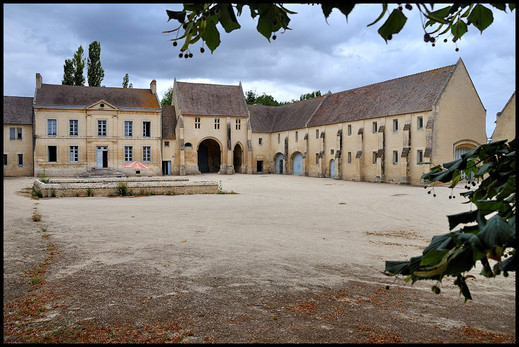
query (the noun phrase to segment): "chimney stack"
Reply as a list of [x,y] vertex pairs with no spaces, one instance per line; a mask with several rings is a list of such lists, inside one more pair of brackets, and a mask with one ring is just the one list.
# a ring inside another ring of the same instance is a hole
[[42,78],[40,74],[41,73],[36,73],[36,88],[39,89],[42,87]]
[[156,80],[152,80],[150,84],[150,88],[153,94],[156,94],[157,93],[156,86]]

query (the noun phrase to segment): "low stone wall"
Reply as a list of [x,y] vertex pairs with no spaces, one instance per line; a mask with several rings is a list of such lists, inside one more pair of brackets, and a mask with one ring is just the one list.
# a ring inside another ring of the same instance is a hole
[[103,196],[138,195],[172,195],[195,194],[214,194],[218,193],[218,183],[213,181],[201,181],[191,182],[186,178],[158,177],[126,177],[122,178],[99,178],[77,179],[53,178],[44,183],[38,179],[34,180],[33,189],[42,197],[70,197]]

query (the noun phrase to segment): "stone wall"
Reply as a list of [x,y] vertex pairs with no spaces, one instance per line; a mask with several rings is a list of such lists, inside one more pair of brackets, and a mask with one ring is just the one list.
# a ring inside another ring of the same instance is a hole
[[97,196],[120,196],[124,191],[128,195],[173,195],[196,194],[214,194],[218,193],[218,183],[213,181],[203,181],[191,182],[186,178],[158,177],[127,177],[123,178],[101,178],[79,179],[50,179],[45,183],[37,179],[34,181],[33,190],[41,192],[41,197],[74,197]]

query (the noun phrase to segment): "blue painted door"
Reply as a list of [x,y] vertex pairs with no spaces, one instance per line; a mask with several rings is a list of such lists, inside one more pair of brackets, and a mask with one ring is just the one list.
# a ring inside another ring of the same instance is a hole
[[283,172],[283,156],[282,154],[278,154],[275,159],[276,173],[278,174],[282,174]]
[[330,162],[330,177],[335,177],[335,161],[333,158]]
[[303,158],[302,153],[299,152],[295,154],[293,160],[293,174],[296,175],[302,175],[303,171]]

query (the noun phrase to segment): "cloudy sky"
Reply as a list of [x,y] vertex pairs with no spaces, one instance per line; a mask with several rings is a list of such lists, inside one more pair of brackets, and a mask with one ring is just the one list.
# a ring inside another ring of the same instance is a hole
[[4,95],[17,96],[34,96],[35,74],[40,73],[46,84],[61,84],[64,60],[71,58],[80,45],[87,51],[92,40],[101,42],[101,63],[106,75],[101,85],[120,88],[124,75],[128,73],[134,88],[149,88],[150,81],[156,79],[160,98],[172,86],[174,78],[180,81],[228,84],[242,83],[244,91],[252,90],[259,95],[267,93],[279,101],[289,101],[311,91],[338,92],[453,64],[461,58],[466,66],[476,89],[487,111],[487,135],[491,137],[497,112],[501,111],[515,89],[515,15],[494,10],[494,23],[482,34],[471,25],[468,33],[457,43],[458,53],[454,43],[437,43],[435,48],[424,42],[421,19],[417,11],[405,11],[408,20],[404,29],[387,44],[376,32],[381,23],[370,27],[366,26],[376,19],[382,10],[379,4],[356,5],[347,20],[338,10],[334,10],[326,23],[320,6],[286,4],[287,8],[299,13],[291,16],[290,31],[278,34],[277,40],[269,42],[256,31],[257,19],[252,19],[247,7],[238,19],[242,28],[227,35],[220,26],[222,43],[212,55],[208,49],[201,55],[198,43],[191,50],[195,56],[190,59],[178,58],[179,48],[173,47],[170,40],[173,36],[162,32],[174,28],[174,23],[167,21],[166,10],[182,10],[182,4],[4,4]]

